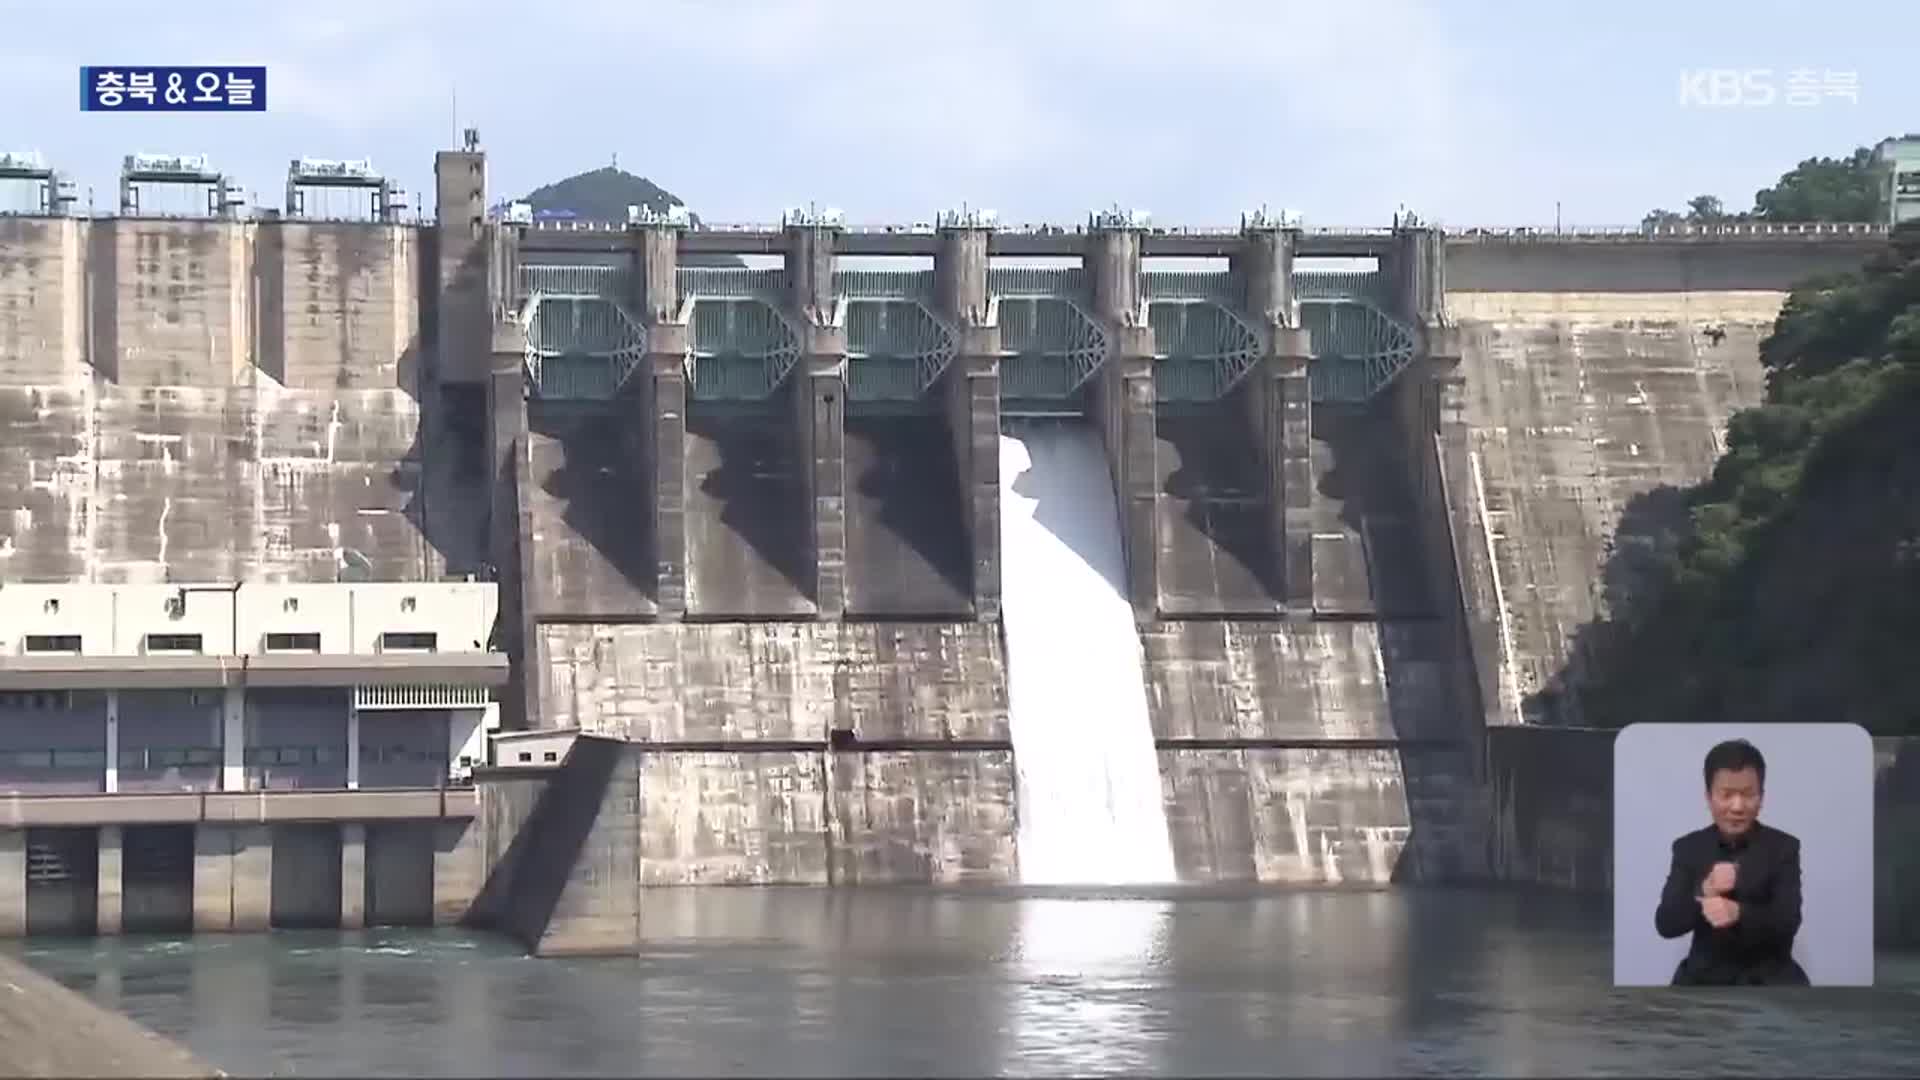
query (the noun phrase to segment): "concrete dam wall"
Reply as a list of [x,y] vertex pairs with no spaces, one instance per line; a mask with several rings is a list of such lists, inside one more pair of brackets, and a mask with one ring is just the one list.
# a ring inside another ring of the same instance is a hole
[[439,416],[423,361],[423,320],[432,315],[424,233],[414,228],[384,225],[0,217],[0,509],[0,581],[70,582],[427,580],[476,567],[478,439],[465,451],[451,416]]
[[1680,489],[1706,479],[1721,452],[1730,414],[1762,402],[1765,377],[1757,353],[1792,285],[1809,277],[1856,268],[1865,252],[1792,243],[1756,246],[1685,243],[1601,247],[1576,243],[1492,241],[1448,245],[1447,306],[1460,334],[1461,377],[1449,486],[1489,725],[1579,720],[1571,700],[1553,691],[1581,675],[1580,628],[1635,591],[1635,545],[1684,518]]
[[[540,721],[586,735],[524,816],[523,848],[542,868],[530,873],[518,859],[481,918],[547,954],[622,951],[637,945],[644,888],[717,884],[996,884],[1022,881],[1019,793],[1009,712],[1008,657],[999,624],[979,620],[623,621],[536,619]],[[1414,509],[1394,458],[1360,435],[1387,435],[1392,417],[1371,411],[1330,417],[1316,455],[1324,487],[1344,497],[1321,517],[1320,549],[1350,557],[1324,559],[1335,618],[1148,618],[1137,630],[1167,833],[1178,881],[1383,885],[1394,880],[1459,878],[1482,864],[1473,744],[1460,736],[1449,625],[1436,616],[1422,575],[1378,560],[1382,536],[1411,551]],[[850,560],[849,579],[877,571]],[[1375,597],[1385,597],[1393,617],[1377,616]]]
[[[1368,884],[1481,876],[1544,880],[1515,855],[1531,827],[1494,814],[1484,730],[1547,718],[1546,690],[1578,656],[1567,645],[1605,601],[1602,571],[1626,506],[1657,488],[1700,480],[1711,467],[1728,414],[1759,399],[1758,345],[1795,279],[1855,263],[1862,251],[1647,244],[1616,248],[1546,242],[1451,245],[1425,353],[1370,403],[1315,402],[1297,450],[1264,417],[1257,383],[1210,405],[1168,401],[1143,410],[1122,392],[1137,369],[1111,361],[1093,385],[1084,413],[1107,449],[1138,632],[1164,806],[1179,880]],[[540,722],[630,741],[632,788],[601,810],[633,825],[636,882],[1019,881],[1019,787],[1010,758],[1005,645],[992,619],[833,621],[819,605],[821,544],[818,469],[765,423],[745,457],[771,501],[800,505],[787,556],[748,518],[713,515],[771,566],[793,596],[750,623],[688,609],[689,620],[636,625],[554,616],[538,629]],[[891,794],[913,810],[875,818],[862,772],[877,756],[897,766]],[[920,493],[935,504],[980,482],[943,457]],[[929,429],[915,444],[953,444],[953,413],[894,422]],[[848,558],[845,579],[884,579],[887,567]],[[1001,801],[986,817],[953,814],[956,799]],[[689,581],[708,557],[689,548]],[[688,863],[684,851],[710,852],[713,863]],[[937,516],[965,523],[965,504]]]
[[[1517,785],[1488,729],[1565,717],[1550,690],[1579,666],[1579,628],[1607,603],[1607,554],[1671,505],[1659,491],[1706,475],[1730,411],[1759,399],[1757,348],[1793,279],[1858,261],[1861,243],[1453,240],[1420,230],[1327,237],[1256,228],[1234,236],[1101,229],[1028,235],[962,226],[909,235],[794,225],[775,232],[543,229],[486,222],[482,155],[442,154],[439,227],[296,221],[0,218],[0,582],[418,581],[471,572],[498,576],[501,616],[492,638],[514,663],[497,707],[511,725],[580,735],[553,769],[483,778],[474,840],[491,872],[471,915],[551,952],[628,948],[642,889],[675,885],[1015,883],[1027,876],[1011,672],[1068,659],[1096,605],[1132,628],[1100,646],[1129,659],[1119,685],[1060,699],[1107,717],[1142,706],[1176,881],[1360,885],[1494,876],[1586,886],[1592,870],[1543,864],[1535,837],[1578,838],[1588,805],[1515,813]],[[1004,519],[1002,437],[1040,415],[1100,454],[1099,546],[1119,551],[1104,593],[1023,642],[1008,613],[1050,601],[1014,567],[1023,533]],[[296,905],[302,865],[337,903],[355,859],[381,861],[341,831],[329,847],[284,843],[273,904]],[[1375,257],[1378,271],[1339,279],[1294,271],[1296,253]],[[838,271],[837,256],[932,254],[932,273]],[[1328,302],[1380,334],[1375,356],[1342,339]],[[780,270],[695,267],[712,254],[785,255]],[[994,258],[1062,253],[1078,266],[1030,273]],[[1216,258],[1225,270],[1161,271],[1158,255]],[[525,280],[562,291],[548,319]],[[415,859],[400,885],[415,892],[434,864]]]
[[[1620,250],[1541,241],[1452,244],[1447,259],[1448,308],[1460,332],[1461,374],[1452,432],[1443,435],[1464,598],[1485,697],[1491,808],[1490,863],[1499,880],[1601,893],[1612,889],[1612,732],[1578,729],[1574,700],[1555,691],[1582,678],[1581,628],[1635,593],[1632,550],[1685,515],[1681,489],[1707,478],[1720,454],[1730,414],[1763,402],[1765,374],[1758,353],[1792,285],[1817,275],[1854,269],[1866,253],[1786,244],[1755,249],[1678,243]],[[1878,739],[1876,906],[1882,943],[1920,941],[1912,913],[1920,888],[1910,851],[1916,827],[1913,739]]]
[[[1034,878],[1019,849],[1023,804],[1059,794],[1021,791],[1008,676],[1075,642],[1059,630],[1015,656],[1004,626],[1018,603],[1046,605],[1014,572],[1018,531],[1007,525],[1001,434],[1033,414],[1082,430],[1103,459],[1114,502],[1085,522],[1052,522],[1113,542],[1124,569],[1108,573],[1140,662],[1139,681],[1175,881],[1375,885],[1480,872],[1476,720],[1465,709],[1447,586],[1427,559],[1430,513],[1415,493],[1394,402],[1312,404],[1295,329],[1270,330],[1252,374],[1218,395],[1178,399],[1179,375],[1156,375],[1156,344],[1131,311],[1145,296],[1137,236],[1091,235],[1084,259],[1084,294],[1065,315],[1102,328],[1108,351],[1074,394],[1036,407],[1001,326],[976,321],[988,306],[951,295],[987,287],[987,233],[942,233],[930,303],[958,330],[952,362],[914,399],[873,397],[878,357],[855,336],[878,321],[834,323],[819,295],[838,236],[796,227],[763,304],[799,328],[800,361],[764,393],[714,400],[715,387],[761,376],[765,367],[703,376],[728,355],[701,335],[746,323],[740,299],[722,324],[674,321],[673,249],[645,230],[631,237],[634,285],[608,285],[648,318],[645,362],[613,396],[585,401],[555,370],[521,361],[555,330],[496,325],[489,421],[500,470],[492,521],[498,561],[522,575],[525,723],[623,741],[624,749],[584,741],[528,818],[530,830],[559,830],[529,851],[581,850],[575,884],[1015,882]],[[565,950],[570,891],[490,915],[539,948]],[[1221,281],[1255,292],[1285,287],[1255,248],[1232,274],[1201,278],[1215,311],[1239,310]],[[905,274],[875,293],[897,319],[917,280]],[[560,257],[533,245],[576,240],[520,234],[522,266]],[[541,262],[531,279],[576,289],[569,271]],[[577,307],[533,317],[583,327]],[[1080,698],[1125,692],[1088,677]]]
[[[1550,688],[1577,673],[1579,629],[1633,581],[1606,570],[1609,554],[1665,511],[1664,492],[1703,479],[1719,451],[1728,415],[1762,396],[1758,348],[1794,281],[1856,264],[1858,248],[1461,242],[1448,245],[1444,299],[1450,329],[1433,333],[1435,368],[1412,370],[1372,405],[1315,404],[1309,446],[1310,587],[1304,611],[1288,604],[1282,544],[1260,518],[1267,488],[1234,405],[1158,409],[1153,424],[1151,608],[1139,618],[1147,693],[1178,877],[1183,881],[1367,882],[1474,875],[1598,888],[1590,862],[1543,866],[1548,850],[1581,851],[1584,785],[1574,784],[1567,807],[1513,814],[1515,784],[1549,784],[1545,776],[1482,783],[1480,729],[1557,719]],[[938,630],[942,642],[886,651],[874,642],[922,637],[924,627],[720,625],[545,630],[549,649],[559,634],[651,639],[640,651],[669,661],[649,671],[573,645],[563,681],[546,686],[554,723],[644,740],[649,761],[673,748],[608,718],[642,706],[580,708],[579,686],[620,687],[754,686],[751,692],[666,693],[676,718],[705,714],[700,737],[832,737],[835,726],[868,740],[865,717],[905,710],[936,721],[891,733],[931,743],[887,752],[956,758],[1004,754],[1006,700],[952,687],[1003,684],[1006,658],[991,623],[961,620]],[[990,871],[925,871],[932,879],[1018,878],[1018,855],[1001,832]],[[940,851],[951,820],[932,815],[899,836],[898,850]],[[807,751],[808,791],[818,790],[851,743]],[[995,819],[1015,831],[1018,792],[1000,761],[993,789],[1017,800]],[[922,774],[911,786],[933,804],[959,795]],[[761,856],[752,880],[789,880]],[[758,841],[741,839],[730,848],[752,865]],[[715,658],[734,655],[740,676],[725,677]],[[728,831],[681,816],[677,829]],[[1497,773],[1511,758],[1502,743],[1490,765]],[[780,821],[828,821],[828,809]],[[851,690],[859,671],[876,689]],[[832,848],[825,825],[812,845]],[[825,850],[807,865],[833,865]]]

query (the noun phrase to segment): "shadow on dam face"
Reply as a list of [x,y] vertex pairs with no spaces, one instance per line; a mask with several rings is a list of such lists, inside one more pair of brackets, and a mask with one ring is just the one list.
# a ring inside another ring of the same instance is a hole
[[848,416],[845,420],[845,450],[848,608],[851,613],[872,617],[966,616],[970,610],[969,554],[954,452],[944,419],[939,416]]
[[526,501],[533,514],[534,572],[527,584],[535,612],[546,614],[618,616],[649,612],[653,609],[654,561],[647,510],[652,488],[622,428],[624,420],[609,408],[529,403],[529,446],[532,489]]
[[1417,512],[1408,483],[1397,420],[1382,400],[1363,406],[1321,404],[1313,406],[1311,452],[1315,491],[1313,514],[1313,572],[1315,605],[1319,610],[1385,618],[1419,618],[1437,615],[1440,610],[1428,579],[1418,531]]
[[1229,401],[1176,408],[1163,404],[1154,421],[1157,441],[1160,608],[1165,616],[1274,613],[1282,593],[1278,559],[1267,522],[1269,507],[1261,454],[1237,403]]
[[689,407],[686,418],[685,468],[687,481],[685,504],[689,612],[704,617],[729,616],[750,617],[806,615],[814,611],[809,586],[812,541],[804,499],[797,441],[790,420],[778,413],[739,413]]

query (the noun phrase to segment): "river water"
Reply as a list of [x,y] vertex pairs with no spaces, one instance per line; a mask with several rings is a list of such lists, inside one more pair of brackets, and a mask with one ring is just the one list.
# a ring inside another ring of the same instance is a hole
[[175,1038],[231,1073],[326,1075],[954,1075],[1108,1073],[1171,1075],[1640,1075],[1703,1072],[1755,1075],[1912,1075],[1920,1056],[1920,956],[1883,956],[1878,990],[1702,992],[1610,990],[1606,910],[1558,896],[1439,891],[1182,894],[1181,898],[907,890],[693,889],[649,892],[645,931],[658,944],[638,959],[537,960],[494,937],[442,930],[25,943],[25,958],[41,970]]

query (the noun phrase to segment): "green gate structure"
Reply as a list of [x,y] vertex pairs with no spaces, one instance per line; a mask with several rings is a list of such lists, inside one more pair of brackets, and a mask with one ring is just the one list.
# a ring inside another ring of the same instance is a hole
[[1302,325],[1309,333],[1315,355],[1309,369],[1311,400],[1318,402],[1362,404],[1384,390],[1413,359],[1417,343],[1412,329],[1390,315],[1392,280],[1377,271],[1363,272],[1296,270],[1292,277]]
[[[625,305],[633,280],[626,266],[530,265],[519,268],[520,320],[527,330],[525,365],[531,395],[550,400],[606,400],[616,395],[645,355],[646,329]],[[1083,268],[991,267],[988,272],[989,316],[1001,328],[1003,412],[1013,415],[1077,411],[1084,388],[1108,354],[1108,335],[1090,311],[1089,279]],[[689,396],[694,401],[750,404],[769,400],[799,361],[802,335],[786,313],[787,279],[784,268],[684,267],[676,271],[683,316],[690,322]],[[933,271],[848,270],[834,272],[835,322],[848,332],[848,405],[858,411],[917,411],[930,407],[928,392],[955,358],[957,332],[936,314]],[[1259,362],[1261,335],[1238,311],[1239,284],[1228,271],[1145,271],[1140,289],[1146,319],[1155,331],[1157,399],[1168,405],[1219,401]],[[1392,314],[1392,281],[1382,273],[1297,270],[1293,277],[1300,324],[1309,331],[1315,355],[1309,370],[1313,401],[1361,404],[1379,394],[1411,362],[1418,344],[1413,330]]]
[[1233,274],[1226,271],[1146,271],[1141,273],[1140,290],[1155,340],[1155,395],[1162,404],[1189,404],[1215,401],[1225,396],[1252,370],[1261,352],[1260,336],[1236,311],[1240,290]]
[[783,312],[788,290],[786,270],[724,267],[681,267],[677,272],[678,288],[690,326],[690,351],[687,362],[688,392],[690,401],[752,404],[767,402],[792,371],[801,354],[801,334]]
[[631,275],[625,267],[585,265],[525,265],[520,268],[519,291],[523,299],[518,318],[526,330],[525,370],[530,394],[545,400],[604,400],[614,396],[644,356],[646,337],[643,325],[622,303],[631,288]]
[[1090,313],[1089,279],[1083,268],[1044,268],[990,267],[988,272],[989,316],[1000,328],[1003,353],[1000,367],[1003,415],[1057,414],[1079,400],[1084,387],[1106,358],[1109,345],[1105,331]]
[[936,405],[926,394],[944,372],[956,353],[956,333],[934,313],[935,272],[931,271],[854,270],[833,273],[833,291],[838,300],[835,318],[846,329],[849,360],[846,391],[849,411],[870,412],[922,411]]

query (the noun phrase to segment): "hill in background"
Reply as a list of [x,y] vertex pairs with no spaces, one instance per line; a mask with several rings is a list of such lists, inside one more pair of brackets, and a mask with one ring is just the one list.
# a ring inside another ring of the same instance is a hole
[[[538,188],[523,198],[536,212],[567,212],[582,220],[625,223],[629,206],[644,206],[660,214],[673,207],[686,205],[683,200],[649,180],[612,166],[606,166],[576,175]],[[690,256],[682,259],[682,266],[741,266],[743,261],[733,256]],[[701,222],[697,214],[689,214],[695,226]]]
[[569,212],[583,219],[598,221],[626,222],[628,207],[638,205],[662,213],[673,207],[685,205],[683,200],[645,178],[609,166],[582,173],[538,188],[523,198],[537,212]]

